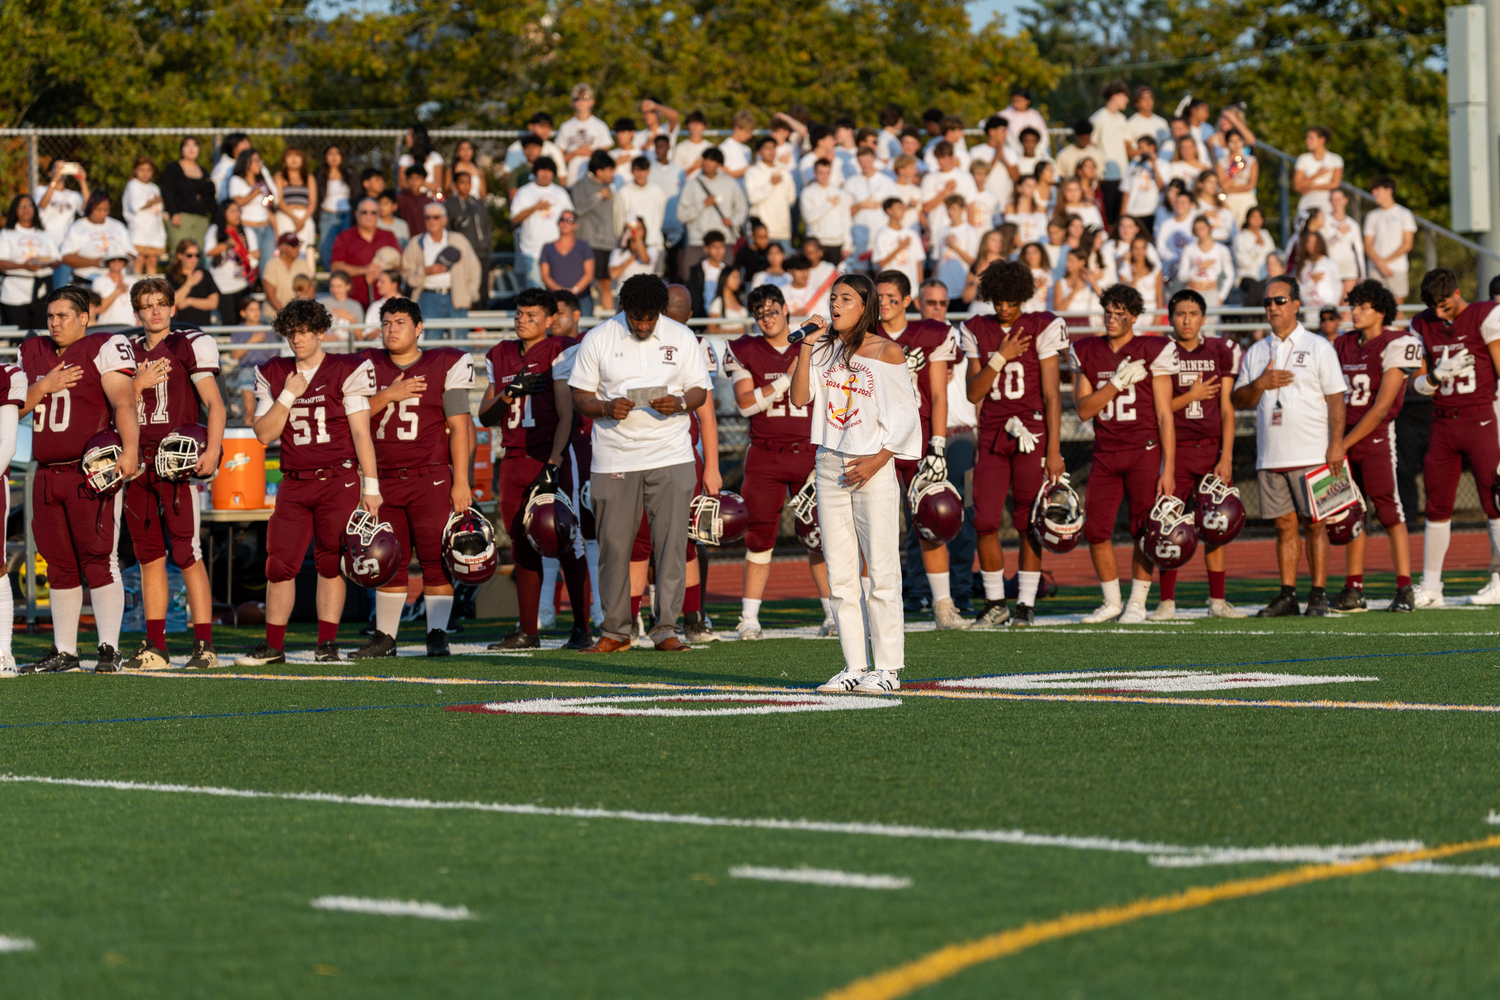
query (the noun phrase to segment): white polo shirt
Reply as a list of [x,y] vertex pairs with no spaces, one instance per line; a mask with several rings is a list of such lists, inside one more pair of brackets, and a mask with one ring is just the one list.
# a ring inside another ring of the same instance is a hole
[[[667,395],[682,395],[693,388],[712,389],[703,351],[689,328],[662,315],[652,335],[643,341],[633,336],[623,312],[588,331],[578,348],[568,386],[597,394],[601,398],[610,400],[626,396],[631,389],[665,386]],[[592,437],[592,473],[621,473],[663,468],[694,461],[687,411],[665,416],[646,405],[637,405],[624,420],[594,418]]]
[[[1347,392],[1349,388],[1333,344],[1299,324],[1284,340],[1272,334],[1252,345],[1246,353],[1234,387],[1245,387],[1263,374],[1274,358],[1275,367],[1293,372],[1292,384],[1262,393],[1257,410],[1257,469],[1299,469],[1324,464],[1329,440],[1328,395]],[[1273,421],[1278,402],[1282,411],[1279,422]]]

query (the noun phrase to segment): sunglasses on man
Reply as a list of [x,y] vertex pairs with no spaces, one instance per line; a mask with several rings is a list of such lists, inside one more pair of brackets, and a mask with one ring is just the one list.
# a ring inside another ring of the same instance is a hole
[[1289,297],[1284,295],[1280,296],[1266,297],[1261,300],[1261,308],[1269,308],[1274,305],[1279,306],[1287,305],[1291,301]]

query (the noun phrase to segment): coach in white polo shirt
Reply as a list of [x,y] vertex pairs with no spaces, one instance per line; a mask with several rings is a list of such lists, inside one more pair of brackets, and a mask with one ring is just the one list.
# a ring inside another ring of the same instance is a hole
[[1349,388],[1335,349],[1327,339],[1304,328],[1298,319],[1301,303],[1297,280],[1284,275],[1268,281],[1262,302],[1273,335],[1254,344],[1246,353],[1232,397],[1235,408],[1257,410],[1257,465],[1261,516],[1275,519],[1278,536],[1277,555],[1282,586],[1280,594],[1257,614],[1261,617],[1297,615],[1296,573],[1299,560],[1298,521],[1305,529],[1312,584],[1305,615],[1324,616],[1329,609],[1325,590],[1330,547],[1324,525],[1310,521],[1310,502],[1303,477],[1307,471],[1325,463],[1335,467],[1343,463],[1344,394]]
[[[669,300],[667,285],[656,275],[636,275],[627,280],[618,292],[622,312],[589,331],[579,346],[569,383],[577,411],[593,419],[591,500],[600,547],[598,588],[604,614],[601,639],[581,652],[612,652],[629,648],[631,631],[629,564],[631,549],[644,510],[650,524],[659,615],[650,636],[659,652],[690,649],[675,633],[684,598],[689,510],[696,478],[688,415],[706,402],[710,381],[703,353],[689,328],[665,316]],[[648,401],[639,399],[640,390],[656,390]]]

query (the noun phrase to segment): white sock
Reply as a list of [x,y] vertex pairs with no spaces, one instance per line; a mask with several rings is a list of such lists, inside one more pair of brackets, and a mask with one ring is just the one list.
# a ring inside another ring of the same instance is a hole
[[1441,575],[1446,553],[1450,543],[1451,521],[1440,522],[1428,521],[1425,525],[1422,588],[1441,593],[1442,589]]
[[585,541],[585,552],[591,584],[592,604],[590,618],[602,618],[602,606],[599,591],[599,544],[597,540],[591,539]]
[[59,651],[77,655],[77,633],[83,598],[82,586],[63,590],[54,588],[50,592],[50,607],[54,630],[54,643]]
[[560,565],[559,559],[543,556],[542,582],[539,608],[555,613],[555,594]]
[[927,573],[926,577],[931,591],[933,607],[941,600],[951,600],[951,594],[949,574],[945,573]]
[[1107,581],[1101,581],[1100,585],[1103,593],[1104,602],[1105,606],[1118,607],[1122,606],[1120,584],[1118,578]]
[[0,575],[0,654],[9,655],[12,650],[12,643],[14,628],[14,604],[12,591],[8,575]]
[[1492,554],[1492,563],[1491,572],[1493,576],[1496,572],[1494,568],[1495,563],[1496,553],[1500,551],[1500,519],[1493,519],[1488,521],[1488,528]]
[[824,621],[830,621],[834,619],[832,598],[819,598],[824,612]]
[[1018,604],[1023,604],[1034,608],[1037,591],[1039,587],[1041,576],[1040,571],[1019,571],[1018,592]]
[[376,591],[376,629],[394,638],[398,632],[402,613],[406,602],[406,593],[402,591]]
[[742,611],[741,616],[743,620],[754,622],[758,622],[758,613],[763,600],[758,599],[742,598]]
[[1144,607],[1147,600],[1152,583],[1149,579],[1145,580],[1133,579],[1129,604]]
[[449,623],[454,597],[450,595],[425,595],[426,618],[428,630],[439,630],[446,631]]
[[1004,580],[1004,570],[991,572],[981,570],[981,575],[986,601],[999,601],[1005,599]]
[[108,645],[118,650],[120,633],[124,614],[125,598],[123,582],[116,581],[104,587],[91,588],[90,600],[96,622],[99,645]]

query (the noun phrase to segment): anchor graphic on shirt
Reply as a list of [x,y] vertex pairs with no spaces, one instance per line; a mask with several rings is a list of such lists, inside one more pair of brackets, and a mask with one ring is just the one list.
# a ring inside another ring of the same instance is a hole
[[829,401],[830,420],[838,426],[843,427],[858,411],[853,404],[854,387],[859,381],[859,376],[856,372],[850,371],[839,387],[843,390],[845,398],[843,407],[835,407],[833,400]]

